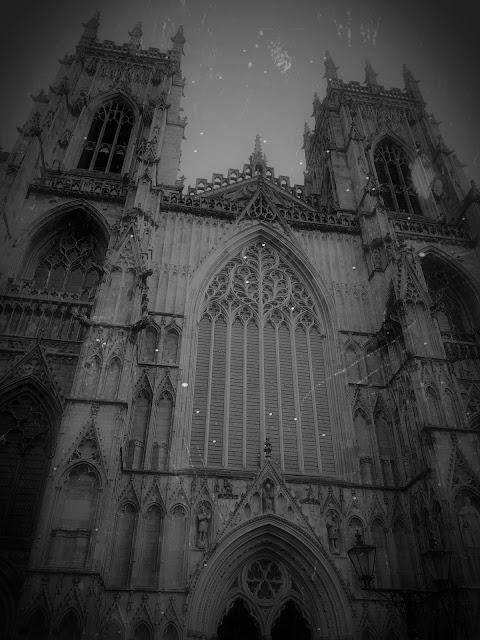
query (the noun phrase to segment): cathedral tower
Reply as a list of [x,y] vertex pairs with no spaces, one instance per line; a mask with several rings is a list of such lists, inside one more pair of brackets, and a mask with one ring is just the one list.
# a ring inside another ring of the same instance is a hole
[[383,589],[415,590],[420,599],[436,588],[421,562],[431,544],[452,550],[452,589],[442,595],[443,615],[431,607],[413,621],[417,634],[426,638],[474,638],[480,576],[480,341],[479,194],[442,138],[435,118],[428,114],[414,73],[404,67],[404,89],[384,89],[370,61],[365,64],[365,82],[343,82],[330,53],[325,54],[326,96],[314,95],[312,128],[306,123],[303,137],[307,166],[304,185],[291,185],[288,176],[277,176],[257,137],[244,167],[200,179],[186,190],[177,176],[186,121],[181,115],[183,28],[178,29],[167,52],[142,47],[142,23],[134,25],[125,44],[98,40],[100,16],[96,13],[85,25],[75,53],[64,57],[53,86],[33,97],[33,109],[10,154],[1,154],[0,405],[0,638],[174,640],[199,638],[399,640],[410,632],[401,614],[363,590],[346,554],[359,534],[376,548],[375,586]]

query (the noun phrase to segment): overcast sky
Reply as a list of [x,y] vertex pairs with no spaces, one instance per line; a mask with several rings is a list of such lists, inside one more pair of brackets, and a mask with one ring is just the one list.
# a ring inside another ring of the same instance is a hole
[[255,134],[260,133],[269,165],[295,183],[303,183],[304,153],[301,148],[304,121],[311,125],[313,91],[325,96],[323,57],[326,48],[332,53],[342,79],[363,82],[365,57],[369,59],[378,73],[378,82],[388,87],[402,87],[401,63],[407,63],[421,82],[420,87],[427,102],[427,110],[442,122],[441,128],[447,145],[456,151],[468,175],[480,182],[480,96],[478,32],[480,4],[477,0],[438,1],[342,0],[87,0],[48,0],[29,2],[4,0],[0,14],[0,37],[2,61],[0,68],[0,146],[9,151],[16,137],[15,125],[23,125],[32,104],[28,94],[49,89],[58,68],[58,59],[68,52],[73,52],[84,22],[98,9],[102,12],[99,39],[110,39],[119,44],[129,41],[128,32],[139,19],[143,22],[143,47],[170,48],[170,37],[182,23],[187,40],[182,66],[187,81],[183,106],[188,119],[179,175],[186,175],[186,184],[194,184],[196,177],[211,178],[212,172],[227,173],[229,168],[241,168],[253,150]]

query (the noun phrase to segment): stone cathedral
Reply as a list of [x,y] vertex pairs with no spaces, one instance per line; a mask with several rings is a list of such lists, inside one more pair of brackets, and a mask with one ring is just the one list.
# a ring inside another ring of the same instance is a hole
[[[343,82],[329,53],[325,58],[326,95],[314,95],[312,122],[303,132],[306,167],[304,185],[291,185],[288,176],[276,176],[252,131],[252,153],[241,168],[199,179],[188,189],[178,175],[186,118],[182,115],[184,34],[180,26],[168,51],[142,47],[140,22],[123,45],[98,38],[99,14],[86,22],[74,54],[64,56],[52,86],[33,97],[31,113],[10,153],[1,152],[0,401],[0,639],[87,640],[378,640],[479,638],[480,537],[480,194],[443,138],[410,69],[404,66],[404,88],[384,88],[367,61],[364,82]],[[360,539],[376,548],[374,590],[364,590],[347,552]],[[433,548],[452,551],[448,587],[439,590],[421,555]],[[414,601],[415,637],[408,625],[408,602]]]

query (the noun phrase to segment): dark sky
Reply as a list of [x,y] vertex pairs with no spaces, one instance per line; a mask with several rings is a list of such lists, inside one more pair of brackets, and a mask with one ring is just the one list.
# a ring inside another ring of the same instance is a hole
[[312,102],[314,90],[323,98],[326,87],[323,64],[324,51],[328,49],[339,67],[339,78],[364,82],[364,58],[368,58],[378,73],[378,82],[388,87],[402,87],[401,63],[409,64],[420,81],[428,112],[442,122],[441,128],[447,145],[456,151],[469,177],[480,181],[480,87],[478,35],[480,4],[477,0],[438,1],[344,0],[91,0],[48,0],[29,2],[4,0],[0,14],[0,43],[3,62],[0,71],[0,146],[9,151],[16,137],[16,126],[24,123],[32,103],[28,95],[52,84],[60,59],[67,52],[73,52],[84,22],[98,9],[102,12],[99,39],[110,39],[120,44],[129,40],[127,33],[139,19],[143,22],[143,46],[171,47],[170,37],[181,23],[187,39],[182,70],[187,79],[183,106],[189,122],[183,147],[180,174],[187,176],[186,184],[193,184],[196,177],[210,178],[213,172],[226,173],[229,168],[241,168],[253,150],[255,134],[260,133],[265,154],[276,175],[290,175],[291,181],[303,183],[304,153],[301,149],[304,121],[312,125]]

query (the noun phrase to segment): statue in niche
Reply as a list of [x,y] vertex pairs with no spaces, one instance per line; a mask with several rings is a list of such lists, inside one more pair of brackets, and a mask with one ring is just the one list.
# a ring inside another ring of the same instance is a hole
[[197,514],[198,526],[197,548],[206,548],[207,544],[209,522],[211,518],[211,511],[206,508],[204,503]]
[[330,511],[327,516],[326,523],[329,543],[330,553],[337,555],[340,553],[339,542],[339,524],[337,515],[332,511]]
[[263,507],[263,512],[265,513],[270,512],[274,512],[274,486],[271,480],[267,479],[263,486],[263,493],[262,497]]
[[480,514],[476,508],[471,503],[470,497],[464,497],[464,506],[458,511],[458,521],[464,542],[467,547],[480,547]]

